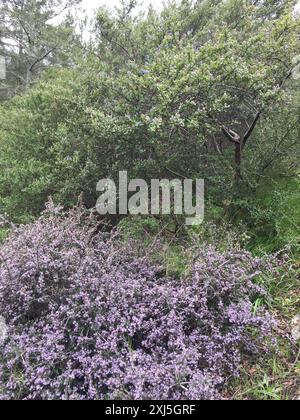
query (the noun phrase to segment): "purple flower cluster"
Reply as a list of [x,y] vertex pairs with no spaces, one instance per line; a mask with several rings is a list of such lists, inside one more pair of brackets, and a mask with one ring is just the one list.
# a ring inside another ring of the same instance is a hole
[[161,269],[152,266],[144,259],[134,257],[110,235],[97,234],[92,224],[83,221],[80,211],[72,211],[68,215],[46,214],[34,224],[17,230],[0,248],[0,315],[4,317],[7,325],[7,337],[0,347],[0,399],[168,399],[172,400],[191,399],[219,399],[219,390],[228,375],[238,374],[243,352],[252,352],[260,350],[271,333],[272,321],[266,313],[254,313],[252,300],[263,294],[263,290],[253,284],[253,279],[264,267],[263,262],[245,253],[220,254],[212,248],[200,251],[188,279],[182,280],[166,278]]

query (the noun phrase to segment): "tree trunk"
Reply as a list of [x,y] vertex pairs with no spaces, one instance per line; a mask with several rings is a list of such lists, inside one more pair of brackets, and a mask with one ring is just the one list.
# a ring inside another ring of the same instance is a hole
[[243,179],[242,174],[242,167],[241,169],[242,161],[242,142],[239,142],[241,143],[235,145],[235,164],[236,172],[235,177],[237,182],[239,182]]

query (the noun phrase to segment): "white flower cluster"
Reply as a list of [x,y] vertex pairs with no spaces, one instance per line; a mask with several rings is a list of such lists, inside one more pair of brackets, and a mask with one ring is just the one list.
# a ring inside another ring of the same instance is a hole
[[294,56],[293,62],[294,66],[292,74],[293,79],[298,80],[300,80],[300,55],[299,55],[295,57]]
[[4,57],[0,55],[0,80],[5,80],[6,78],[6,62],[5,57]]
[[297,18],[300,16],[300,0],[299,0],[296,6],[295,5],[294,13],[294,17]]
[[4,342],[7,336],[8,329],[6,323],[5,319],[1,316],[0,317],[0,346]]
[[295,341],[300,341],[300,315],[296,316],[295,316],[292,321],[292,336]]

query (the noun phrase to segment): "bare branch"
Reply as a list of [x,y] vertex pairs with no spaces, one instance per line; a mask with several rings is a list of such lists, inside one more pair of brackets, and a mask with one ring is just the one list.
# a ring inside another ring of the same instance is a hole
[[108,43],[113,44],[123,51],[128,57],[130,60],[134,61],[134,59],[126,48],[122,45],[116,41],[108,37],[100,27],[100,31],[101,35]]
[[52,52],[56,50],[57,47],[54,47],[47,52],[41,57],[36,60],[31,66],[29,70],[31,72],[32,72],[35,66],[39,63],[46,59]]
[[18,18],[18,20],[21,26],[27,37],[29,45],[33,44],[32,43],[31,37],[28,31],[23,23],[21,19]]
[[241,142],[241,138],[239,134],[230,129],[223,125],[222,127],[221,125],[222,131],[229,141],[230,141],[235,144],[240,144]]
[[250,137],[257,124],[259,120],[261,115],[261,111],[259,111],[256,115],[252,123],[246,132],[243,139],[243,145],[241,146],[245,147],[247,141]]

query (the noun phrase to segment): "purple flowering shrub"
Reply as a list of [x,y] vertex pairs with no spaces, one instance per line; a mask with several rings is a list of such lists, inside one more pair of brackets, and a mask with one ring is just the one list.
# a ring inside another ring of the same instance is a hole
[[73,210],[67,215],[44,214],[35,224],[17,229],[0,248],[0,315],[4,317],[7,327],[7,337],[0,345],[0,399],[166,399],[219,399],[219,390],[228,376],[238,374],[242,354],[264,350],[272,331],[272,320],[264,311],[254,313],[252,301],[263,295],[264,291],[253,283],[253,278],[266,268],[265,263],[244,252],[221,254],[212,249],[199,251],[189,278],[181,281],[165,277],[161,268],[153,267],[144,259],[136,257],[112,235],[97,234],[92,221],[83,221],[82,212]]

